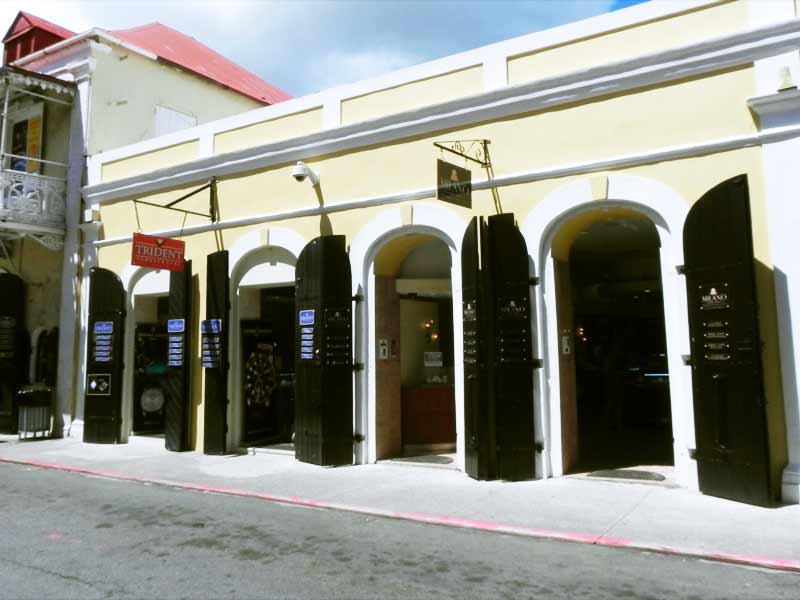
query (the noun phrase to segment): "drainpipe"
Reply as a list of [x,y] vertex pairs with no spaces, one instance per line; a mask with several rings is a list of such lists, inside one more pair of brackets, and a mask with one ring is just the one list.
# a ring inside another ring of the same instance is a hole
[[[7,131],[7,119],[10,95],[10,86],[7,77],[3,77],[3,82],[5,85],[4,99],[2,117],[2,128],[0,132],[0,170],[4,169]],[[5,187],[0,185],[0,208],[5,208]]]

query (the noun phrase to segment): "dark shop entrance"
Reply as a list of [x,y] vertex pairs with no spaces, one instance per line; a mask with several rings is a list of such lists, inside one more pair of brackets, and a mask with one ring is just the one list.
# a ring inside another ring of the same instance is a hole
[[[632,211],[619,210],[584,216],[583,222],[567,224],[562,246],[572,238],[565,261],[557,264],[557,276],[560,280],[559,318],[562,382],[566,394],[572,396],[574,413],[565,435],[565,471],[570,472],[594,472],[617,476],[616,469],[644,466],[669,465],[674,464],[670,398],[658,233],[650,220]],[[644,470],[655,479],[660,479],[656,469]]]
[[167,349],[168,345],[167,318],[169,303],[168,295],[136,295],[134,297],[134,322],[133,393],[131,433],[135,435],[159,435],[164,434],[166,408],[168,395],[167,376]]
[[239,287],[240,338],[241,342],[239,371],[242,422],[241,437],[241,446],[264,446],[291,443],[294,430],[294,322],[295,286],[276,287],[256,288]]

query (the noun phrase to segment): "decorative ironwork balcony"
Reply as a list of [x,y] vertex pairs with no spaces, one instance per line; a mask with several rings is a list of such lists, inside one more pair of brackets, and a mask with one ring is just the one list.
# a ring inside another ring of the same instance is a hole
[[65,227],[66,181],[62,179],[6,169],[1,169],[0,174],[0,220],[12,225],[16,223],[20,224],[58,229],[63,232]]

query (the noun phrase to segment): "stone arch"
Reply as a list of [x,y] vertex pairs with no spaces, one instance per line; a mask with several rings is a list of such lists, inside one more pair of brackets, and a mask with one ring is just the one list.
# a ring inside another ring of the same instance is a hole
[[230,320],[229,359],[231,368],[228,393],[231,400],[228,410],[228,434],[226,443],[229,448],[234,448],[239,445],[242,435],[243,415],[241,395],[241,373],[239,368],[241,340],[239,295],[242,282],[253,270],[258,270],[256,284],[265,286],[287,284],[294,285],[294,268],[297,258],[308,241],[294,230],[276,227],[266,227],[252,231],[240,237],[229,250],[230,304],[231,305]]
[[[368,222],[356,236],[350,247],[354,294],[362,294],[364,301],[358,304],[354,316],[354,349],[355,361],[364,364],[366,368],[355,375],[355,430],[366,438],[356,451],[356,463],[376,462],[377,458],[376,417],[376,365],[374,261],[380,248],[389,241],[403,235],[417,233],[432,235],[443,241],[451,251],[451,277],[453,310],[453,328],[454,356],[463,355],[463,325],[461,315],[461,281],[460,256],[461,242],[468,222],[454,211],[441,205],[425,204],[414,204],[385,210]],[[462,470],[464,463],[463,363],[455,361],[455,391],[457,446],[457,464]]]
[[553,239],[563,224],[580,214],[604,209],[623,208],[642,214],[655,224],[661,245],[660,253],[670,381],[676,477],[682,485],[697,489],[696,463],[689,457],[689,450],[694,447],[694,424],[690,367],[683,364],[682,356],[689,353],[688,313],[685,283],[675,268],[683,263],[683,224],[691,204],[674,190],[662,182],[638,176],[610,174],[568,183],[552,192],[530,212],[524,221],[521,230],[540,274],[540,283],[535,292],[538,355],[543,358],[544,368],[539,371],[536,384],[538,389],[536,408],[537,432],[544,439],[543,476],[563,475],[561,424],[561,399],[558,364],[559,350],[556,317],[555,277],[552,256]]
[[133,425],[132,420],[134,400],[133,394],[134,372],[134,334],[135,326],[134,299],[135,293],[152,295],[169,294],[169,271],[136,266],[128,264],[124,268],[120,279],[126,292],[126,308],[123,356],[124,367],[122,381],[123,388],[122,401],[122,432],[121,439],[123,443],[127,441]]

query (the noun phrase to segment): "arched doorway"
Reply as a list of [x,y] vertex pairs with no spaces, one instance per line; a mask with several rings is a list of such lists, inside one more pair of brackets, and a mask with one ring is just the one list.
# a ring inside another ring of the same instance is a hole
[[128,315],[126,320],[125,365],[123,407],[123,441],[127,435],[164,435],[164,430],[168,389],[167,384],[167,354],[168,339],[167,326],[169,295],[169,272],[139,269],[128,279]]
[[429,234],[413,233],[388,240],[378,250],[374,258],[375,292],[375,370],[377,459],[402,458],[449,464],[455,462],[456,440],[456,424],[452,281],[451,276],[451,250],[440,238]]
[[632,209],[618,207],[582,213],[563,223],[553,237],[552,252],[556,293],[559,342],[558,364],[561,395],[562,447],[564,472],[587,472],[607,476],[630,475],[617,470],[646,466],[644,477],[660,478],[658,466],[674,465],[669,370],[667,356],[659,233],[651,220]]
[[293,400],[295,345],[294,333],[295,275],[294,268],[297,258],[286,249],[276,246],[265,246],[250,252],[235,264],[232,272],[231,387],[231,406],[229,447],[250,449],[270,447],[292,452],[291,445],[294,421]]

